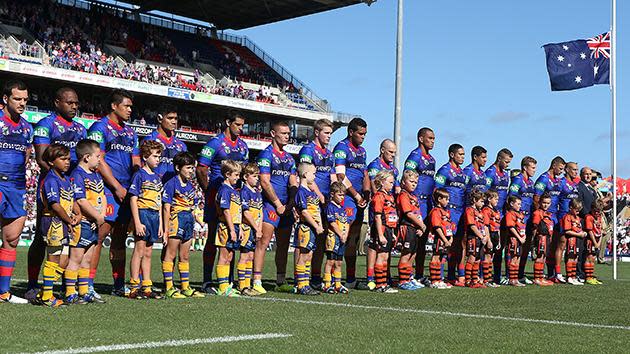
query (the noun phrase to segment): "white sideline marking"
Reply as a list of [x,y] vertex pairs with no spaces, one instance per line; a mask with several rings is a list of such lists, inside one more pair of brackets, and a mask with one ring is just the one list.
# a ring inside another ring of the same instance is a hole
[[173,340],[158,342],[147,342],[126,344],[108,345],[90,347],[76,348],[72,348],[64,350],[57,350],[38,352],[31,354],[61,354],[84,353],[91,353],[113,351],[120,351],[136,349],[148,349],[166,347],[176,347],[192,345],[222,343],[244,341],[250,340],[271,339],[284,338],[291,337],[291,334],[273,333],[266,333],[262,334],[218,337],[194,339],[188,340]]
[[431,310],[427,310],[406,308],[386,307],[330,302],[279,298],[243,297],[241,298],[259,301],[282,302],[317,305],[322,305],[360,309],[386,311],[406,313],[425,314],[482,319],[500,320],[531,323],[538,323],[556,325],[602,329],[616,329],[630,331],[630,326],[614,325],[598,324],[564,321],[524,318],[477,314]]

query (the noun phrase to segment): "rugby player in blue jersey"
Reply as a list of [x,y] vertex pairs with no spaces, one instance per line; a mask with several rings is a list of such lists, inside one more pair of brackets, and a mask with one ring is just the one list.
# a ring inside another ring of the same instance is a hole
[[176,175],[173,160],[174,156],[181,152],[187,152],[187,145],[176,136],[175,131],[178,125],[178,114],[175,107],[168,105],[164,105],[159,110],[157,117],[159,125],[152,133],[145,138],[145,140],[153,140],[158,142],[163,145],[164,149],[158,166],[154,171],[161,177],[163,185]]
[[[558,219],[562,220],[565,215],[569,213],[569,207],[571,200],[579,198],[577,187],[580,181],[578,164],[574,162],[567,162],[565,169],[565,176],[560,179],[560,190],[558,208]],[[561,264],[563,259],[563,255],[566,247],[566,238],[563,233],[559,233],[554,252],[556,265]],[[579,250],[583,250],[584,238],[576,238],[576,243]],[[579,275],[582,270],[580,262],[576,263],[578,267],[577,271]]]
[[347,129],[348,133],[347,137],[338,143],[333,150],[335,162],[335,171],[337,175],[337,180],[342,182],[347,189],[346,192],[350,198],[346,198],[346,209],[354,220],[351,225],[346,245],[346,250],[345,254],[346,262],[346,288],[352,288],[356,287],[356,247],[360,234],[364,218],[364,212],[370,198],[370,184],[366,166],[366,150],[362,147],[367,131],[367,123],[361,118],[356,117],[350,121]]
[[116,89],[109,95],[110,113],[93,124],[88,131],[88,138],[98,142],[102,151],[99,172],[102,176],[105,183],[105,193],[107,201],[106,222],[99,230],[99,240],[92,259],[90,277],[94,278],[99,262],[103,239],[109,234],[111,238],[110,253],[110,259],[114,284],[112,295],[119,296],[128,296],[129,290],[125,285],[125,277],[126,239],[128,227],[131,217],[129,198],[127,191],[131,184],[132,175],[140,166],[139,146],[137,134],[127,123],[131,117],[133,102],[133,96],[128,90]]
[[471,191],[476,190],[485,191],[486,187],[486,178],[482,169],[485,165],[487,161],[487,150],[479,145],[472,148],[471,153],[472,162],[462,170],[466,178],[466,187],[464,204],[467,206],[472,206],[473,202],[469,198]]
[[531,229],[529,222],[530,217],[533,213],[533,197],[535,193],[534,186],[534,182],[533,178],[536,172],[537,162],[533,157],[527,156],[522,159],[520,172],[512,177],[509,192],[508,194],[518,196],[521,200],[521,212],[524,217],[523,221],[527,226],[526,241],[523,245],[522,250],[519,267],[519,281],[523,283],[529,284],[533,283],[525,275],[524,271],[529,251],[531,247],[533,231]]

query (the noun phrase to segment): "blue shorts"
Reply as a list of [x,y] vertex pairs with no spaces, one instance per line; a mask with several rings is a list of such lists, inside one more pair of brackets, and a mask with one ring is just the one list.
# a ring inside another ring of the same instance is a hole
[[168,235],[169,238],[179,239],[183,242],[186,242],[192,239],[193,235],[194,225],[195,222],[192,213],[189,211],[183,211],[175,215],[171,215],[170,224]]
[[284,215],[278,215],[274,206],[271,203],[265,202],[263,204],[263,222],[270,224],[276,229],[281,228],[288,228],[292,226],[294,222],[293,214],[289,212]]
[[129,200],[130,197],[128,193],[127,197],[120,204],[115,197],[113,192],[107,187],[105,187],[105,194],[107,202],[107,206],[105,220],[109,222],[117,222],[123,224],[128,224],[131,219],[131,216]]
[[451,220],[454,225],[456,225],[456,230],[454,230],[454,234],[456,234],[458,229],[462,229],[461,232],[464,229],[460,228],[459,226],[459,222],[464,210],[463,207],[455,206],[450,204],[449,203],[447,207],[450,212],[450,214]]
[[145,236],[140,239],[144,241],[149,245],[159,241],[159,237],[158,232],[159,228],[160,218],[159,211],[151,209],[139,209],[139,217],[141,224],[145,226]]
[[313,251],[316,247],[316,232],[309,226],[303,223],[297,223],[294,234],[294,247],[304,249],[308,251]]
[[82,221],[80,224],[75,226],[72,237],[69,242],[70,247],[83,248],[88,248],[93,245],[97,243],[98,239],[98,229],[95,223],[87,221]]
[[431,196],[425,196],[423,195],[418,197],[419,208],[422,218],[427,218],[431,209]]
[[334,260],[343,259],[345,252],[346,244],[342,243],[340,237],[332,232],[329,232],[326,238],[326,242],[325,251],[329,254],[329,258],[331,255]]
[[40,223],[40,231],[43,236],[46,243],[48,247],[60,247],[68,245],[69,235],[70,230],[67,224],[62,221],[59,217],[55,216],[42,216]]
[[235,223],[234,227],[237,237],[236,241],[232,241],[231,239],[229,230],[226,224],[222,222],[217,223],[217,228],[215,238],[215,245],[218,247],[223,247],[229,250],[236,251],[242,246],[238,238],[240,230],[240,225]]
[[20,189],[5,185],[6,184],[0,184],[0,216],[4,219],[13,219],[21,217],[28,215],[27,214],[24,207],[25,199],[25,189]]
[[256,244],[256,235],[255,230],[250,227],[250,226],[245,224],[241,224],[240,228],[243,234],[243,238],[240,243],[240,248],[241,252],[251,252],[255,250]]
[[349,220],[348,220],[351,225],[356,222],[360,225],[363,223],[364,219],[365,208],[362,209],[358,207],[355,200],[351,196],[346,196],[344,200],[344,205]]

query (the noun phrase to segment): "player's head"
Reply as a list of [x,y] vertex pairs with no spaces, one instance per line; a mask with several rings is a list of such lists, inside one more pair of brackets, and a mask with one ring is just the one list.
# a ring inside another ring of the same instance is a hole
[[165,104],[159,108],[157,118],[161,128],[165,132],[172,132],[176,130],[178,125],[178,115],[176,107],[172,105]]
[[83,139],[76,144],[75,150],[77,158],[80,164],[84,164],[84,166],[91,170],[96,170],[99,166],[100,161],[101,153],[100,145],[95,141],[90,139]]
[[537,160],[530,156],[526,156],[522,159],[521,164],[521,168],[522,172],[526,174],[530,178],[534,176],[536,172],[537,164]]
[[394,160],[396,155],[397,149],[396,143],[393,140],[389,139],[385,139],[381,142],[380,147],[380,155],[383,160],[387,163],[391,164]]
[[244,181],[251,187],[255,187],[258,185],[259,181],[259,169],[258,165],[254,162],[250,162],[250,163],[245,164],[242,171],[242,176]]
[[221,174],[230,185],[235,185],[239,179],[242,168],[241,163],[231,160],[224,160],[221,164]]
[[195,157],[189,152],[179,152],[174,156],[173,160],[173,164],[178,174],[182,180],[187,181],[192,177],[194,172],[195,166]]
[[479,167],[484,167],[487,161],[487,151],[484,147],[480,146],[474,146],[471,151],[472,161],[476,162]]
[[471,204],[478,208],[482,208],[483,206],[485,197],[483,192],[477,189],[473,190],[472,190],[469,196]]
[[79,106],[79,101],[78,96],[75,90],[71,88],[67,87],[62,87],[56,91],[54,103],[56,112],[65,119],[69,121],[73,119],[77,114]]
[[500,170],[504,170],[508,168],[510,163],[511,163],[513,156],[512,152],[508,149],[506,148],[502,148],[497,154],[496,160],[495,164],[499,167]]
[[411,192],[415,191],[416,188],[418,183],[419,175],[415,170],[406,170],[403,172],[401,184],[403,189],[411,193]]
[[154,140],[144,140],[140,147],[140,153],[143,160],[146,165],[152,170],[156,168],[159,164],[162,153],[164,148],[162,144]]
[[297,170],[300,180],[304,181],[310,184],[311,183],[315,180],[315,175],[316,169],[315,165],[314,165],[310,163],[300,163]]
[[450,196],[448,192],[445,188],[436,188],[434,192],[433,193],[433,201],[435,205],[444,208],[447,206],[450,198]]
[[561,157],[557,156],[552,159],[549,170],[552,171],[554,176],[557,176],[563,174],[566,165],[566,161]]
[[374,185],[377,190],[383,191],[389,193],[393,189],[394,183],[394,174],[389,170],[380,170],[376,175],[373,180]]
[[232,109],[228,111],[227,116],[224,123],[225,125],[224,129],[225,133],[229,134],[233,137],[237,137],[243,134],[243,127],[245,123],[245,118],[243,112],[236,110]]
[[487,205],[493,208],[495,208],[498,204],[499,198],[498,193],[494,190],[489,190],[485,192],[485,197]]
[[367,122],[361,118],[355,116],[349,123],[348,128],[348,136],[353,144],[356,146],[360,146],[364,141],[365,137],[367,133]]
[[451,144],[448,149],[448,152],[450,161],[454,163],[459,166],[463,164],[464,162],[465,156],[465,152],[463,146],[459,144],[455,143],[456,144]]
[[544,192],[541,196],[539,200],[539,204],[541,209],[545,211],[547,211],[549,208],[551,204],[551,199],[552,201],[551,194],[548,192]]
[[507,200],[507,204],[508,204],[510,210],[515,211],[520,211],[521,206],[521,202],[522,202],[520,197],[515,195],[510,195]]
[[336,181],[332,183],[331,182],[330,191],[330,197],[335,203],[339,204],[339,205],[343,203],[344,197],[345,199],[346,187],[341,182],[337,181]]
[[20,115],[24,113],[29,96],[27,87],[25,83],[21,81],[16,80],[12,80],[6,82],[3,88],[3,103],[6,111],[12,116]]
[[270,132],[273,140],[279,147],[283,147],[289,143],[291,134],[291,130],[289,124],[285,121],[276,121],[272,123]]
[[126,90],[122,89],[116,89],[111,92],[109,97],[109,101],[111,112],[125,122],[129,120],[131,116],[133,103],[133,97],[132,93]]
[[331,136],[333,132],[334,127],[332,121],[326,118],[318,120],[314,123],[314,139],[319,141],[322,146],[326,146],[329,144]]
[[565,169],[566,175],[568,178],[573,180],[574,179],[578,176],[579,168],[577,163],[575,162],[567,162]]
[[593,201],[591,205],[591,214],[595,216],[600,216],[602,213],[604,209],[604,203],[601,199],[597,199]]
[[70,150],[67,146],[57,143],[53,143],[48,146],[44,152],[42,158],[51,168],[61,173],[67,172],[70,166]]
[[583,206],[583,203],[577,198],[571,199],[569,206],[570,211],[575,215],[577,215],[581,210]]
[[591,168],[587,167],[583,167],[580,171],[580,177],[582,181],[586,184],[588,184],[591,182],[592,178],[592,172]]
[[417,138],[419,146],[423,146],[427,152],[432,149],[433,149],[435,141],[435,136],[434,132],[431,128],[425,127],[424,127],[420,129],[419,130],[417,134]]

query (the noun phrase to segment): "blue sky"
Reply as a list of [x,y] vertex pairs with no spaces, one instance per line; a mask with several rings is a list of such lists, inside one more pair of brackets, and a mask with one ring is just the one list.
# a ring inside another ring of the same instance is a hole
[[[481,145],[487,148],[492,158],[501,147],[509,147],[515,154],[513,167],[517,168],[521,158],[529,153],[539,161],[539,173],[547,168],[550,161],[556,154],[610,174],[610,92],[607,84],[568,92],[551,92],[542,44],[590,37],[607,31],[610,26],[610,1],[591,2],[562,0],[517,2],[507,1],[429,1],[407,0],[405,4],[403,82],[404,86],[401,161],[416,145],[415,133],[422,126],[432,127],[438,136],[433,154],[440,164],[446,162],[448,145],[457,142],[465,146],[467,155],[473,145]],[[393,135],[396,16],[396,0],[379,0],[370,7],[364,4],[235,32],[247,36],[275,58],[322,97],[327,98],[335,110],[361,114],[369,125],[366,146],[370,160],[377,156],[380,140]],[[630,56],[624,55],[629,44],[630,25],[619,15],[630,11],[628,2],[618,0],[618,169],[620,177],[630,177],[630,125],[627,118],[630,102],[624,102],[626,82],[623,78]],[[333,137],[334,143],[342,138],[346,132],[338,130]]]

